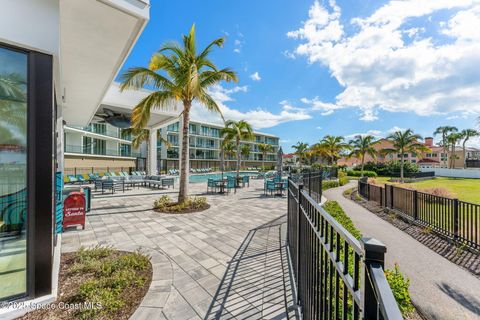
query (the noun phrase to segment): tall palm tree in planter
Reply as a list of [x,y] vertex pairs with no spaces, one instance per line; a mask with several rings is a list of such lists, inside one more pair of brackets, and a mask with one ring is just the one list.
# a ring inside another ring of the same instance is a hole
[[472,129],[463,129],[461,133],[463,141],[462,142],[463,155],[464,163],[464,170],[467,166],[466,149],[466,144],[469,139],[480,135],[480,132],[476,130]]
[[245,168],[246,162],[247,158],[248,159],[251,152],[251,146],[249,144],[245,144],[241,146],[241,150],[240,150],[242,158],[243,158],[244,163],[243,164]]
[[236,173],[238,179],[240,175],[241,155],[241,141],[245,141],[252,140],[254,137],[253,130],[250,124],[244,120],[237,121],[231,120],[227,120],[225,123],[225,127],[221,129],[221,134],[225,140],[234,142],[236,147],[237,162],[236,169]]
[[183,36],[183,44],[169,43],[164,45],[152,56],[148,67],[137,67],[128,69],[121,77],[121,90],[132,89],[140,89],[147,85],[154,91],[139,102],[132,112],[132,126],[139,129],[146,127],[152,108],[164,109],[180,100],[183,105],[183,113],[182,142],[180,160],[180,182],[178,202],[183,203],[187,197],[189,142],[188,138],[190,114],[193,102],[196,101],[203,105],[207,110],[221,114],[221,110],[213,98],[208,94],[207,89],[211,86],[222,81],[238,81],[236,73],[229,68],[218,69],[209,58],[210,54],[214,47],[222,47],[225,38],[219,38],[213,41],[199,53],[196,46],[195,25],[192,25],[188,35]]
[[401,155],[400,166],[400,179],[402,183],[404,180],[404,154],[407,152],[413,153],[428,152],[430,149],[423,144],[418,141],[423,138],[419,135],[414,133],[411,129],[408,129],[404,131],[397,131],[389,135],[387,138],[392,144],[394,148],[387,148],[382,150],[383,153],[397,153]]
[[300,163],[300,167],[303,164],[306,159],[306,155],[308,150],[309,150],[309,146],[308,143],[297,142],[297,144],[292,146],[293,150],[294,148],[295,150],[294,154],[298,157]]
[[320,149],[322,149],[324,154],[329,158],[331,165],[335,165],[338,158],[339,158],[342,151],[349,149],[350,146],[344,142],[344,138],[340,136],[335,136],[327,135],[320,141],[319,145]]
[[449,147],[449,143],[447,138],[449,134],[453,132],[457,132],[459,130],[455,127],[451,126],[440,126],[434,131],[434,135],[436,135],[440,134],[442,138],[442,141],[441,141],[444,157],[442,157],[443,159],[444,165],[446,168],[447,164],[447,152]]
[[351,150],[348,157],[353,157],[360,158],[361,162],[361,177],[363,177],[364,173],[365,156],[369,154],[372,158],[376,158],[378,152],[375,146],[380,142],[376,141],[374,136],[368,135],[357,135],[353,141],[352,139],[349,143],[351,147]]
[[268,152],[273,152],[273,146],[269,144],[264,143],[260,143],[259,145],[258,143],[258,149],[262,154],[262,170],[265,170],[265,165],[264,165],[266,157]]

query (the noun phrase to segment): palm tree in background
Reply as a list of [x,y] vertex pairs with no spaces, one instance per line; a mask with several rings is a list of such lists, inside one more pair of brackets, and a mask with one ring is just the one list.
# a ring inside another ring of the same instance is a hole
[[399,153],[401,158],[400,163],[400,178],[402,183],[404,180],[404,154],[407,152],[414,153],[427,152],[431,150],[424,145],[418,141],[423,138],[419,135],[414,133],[411,129],[408,129],[404,131],[397,131],[389,135],[387,138],[392,144],[393,148],[382,149],[382,152],[387,154],[392,153]]
[[0,122],[4,122],[10,126],[7,128],[3,128],[1,137],[5,140],[10,140],[11,144],[18,144],[16,145],[26,144],[26,136],[21,139],[11,139],[11,137],[16,135],[11,131],[16,131],[17,135],[25,136],[27,121],[26,123],[27,103],[27,94],[26,90],[27,80],[22,76],[15,73],[9,74],[0,74]]
[[244,120],[237,121],[231,120],[227,120],[225,123],[225,127],[221,129],[220,133],[224,138],[225,140],[234,142],[236,147],[236,151],[237,161],[236,170],[237,180],[240,176],[241,154],[241,141],[248,141],[254,138],[253,130],[250,124]]
[[472,129],[465,129],[461,131],[461,135],[463,140],[462,145],[463,153],[464,165],[464,169],[467,168],[466,148],[466,144],[469,139],[480,135],[480,132],[476,130]]
[[335,165],[336,159],[340,158],[342,151],[347,150],[351,147],[348,144],[343,142],[344,138],[341,136],[335,136],[327,135],[318,143],[319,152],[323,153],[329,160],[331,165]]
[[259,145],[258,143],[258,148],[261,153],[262,153],[262,170],[266,170],[265,169],[264,163],[268,152],[273,152],[273,146],[269,144],[264,143],[260,143]]
[[434,132],[434,136],[440,134],[442,138],[441,144],[442,146],[444,157],[442,157],[443,159],[444,165],[446,168],[447,164],[447,157],[448,157],[447,153],[449,146],[448,140],[447,138],[449,134],[453,132],[457,132],[459,130],[455,127],[451,126],[439,126]]
[[355,157],[361,159],[361,178],[364,174],[364,170],[365,156],[368,155],[375,159],[379,152],[374,148],[380,141],[375,141],[375,137],[368,135],[357,135],[353,141],[352,139],[349,143],[351,147],[351,150],[348,157]]
[[223,140],[221,147],[224,157],[225,157],[228,159],[226,160],[227,164],[227,168],[229,165],[229,159],[234,157],[236,154],[236,148],[234,144],[230,141],[226,140]]
[[244,161],[244,169],[246,165],[246,159],[247,161],[251,152],[251,146],[249,144],[245,144],[241,146],[241,148],[240,152],[242,157]]
[[[138,129],[131,127],[132,128],[123,129],[122,132],[123,133],[127,135],[131,135],[131,144],[134,149],[138,149],[143,142],[147,142],[147,146],[146,151],[147,152],[146,157],[147,161],[149,159],[150,147],[148,144],[149,139],[150,135],[150,130],[146,129]],[[166,147],[169,148],[171,147],[171,143],[167,140],[162,137],[159,130],[157,130],[157,138],[161,143],[165,144]]]
[[188,195],[188,185],[189,129],[190,112],[194,101],[198,102],[210,111],[221,114],[220,108],[213,98],[208,94],[208,88],[222,81],[238,81],[236,73],[229,68],[218,69],[209,58],[210,54],[214,47],[223,47],[224,38],[219,38],[213,41],[199,53],[197,52],[195,30],[195,25],[192,25],[188,35],[184,35],[182,45],[176,42],[164,44],[151,58],[148,67],[135,67],[129,69],[121,75],[121,90],[134,89],[138,90],[146,86],[152,88],[153,92],[139,102],[132,112],[132,127],[139,129],[145,128],[150,118],[151,109],[165,109],[179,101],[183,103],[182,143],[180,161],[180,182],[178,202],[183,203]]
[[456,132],[451,132],[447,137],[447,142],[450,147],[450,157],[449,166],[452,170],[455,166],[455,160],[458,158],[455,151],[456,147],[458,141],[462,139],[463,136],[462,133]]
[[297,142],[297,144],[292,146],[293,150],[294,148],[295,150],[294,154],[299,158],[300,166],[304,163],[304,160],[306,160],[306,154],[309,149],[309,145],[307,143]]

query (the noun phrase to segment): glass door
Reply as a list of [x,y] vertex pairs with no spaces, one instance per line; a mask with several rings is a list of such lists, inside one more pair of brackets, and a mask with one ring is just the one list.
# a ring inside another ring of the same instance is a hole
[[0,301],[12,297],[26,294],[27,286],[27,186],[27,75],[28,54],[6,48],[0,46]]

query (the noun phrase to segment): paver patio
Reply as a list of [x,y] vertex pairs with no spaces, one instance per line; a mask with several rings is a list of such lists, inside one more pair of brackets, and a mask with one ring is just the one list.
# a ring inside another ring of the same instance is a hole
[[[77,250],[80,246],[111,245],[121,249],[143,248],[152,258],[154,273],[150,290],[132,319],[280,319],[297,319],[285,245],[286,223],[286,198],[263,197],[263,181],[252,181],[249,187],[228,195],[206,195],[211,207],[204,212],[189,214],[163,214],[152,211],[153,201],[161,194],[169,194],[175,198],[177,190],[153,191],[141,196],[137,190],[130,192],[94,198],[92,202],[92,211],[88,214],[85,230],[69,230],[62,235],[62,252]],[[192,194],[205,195],[206,184],[190,184]]]

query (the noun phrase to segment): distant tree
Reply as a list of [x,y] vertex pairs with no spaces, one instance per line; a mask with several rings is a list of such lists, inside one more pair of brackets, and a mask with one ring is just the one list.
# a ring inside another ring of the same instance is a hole
[[245,144],[241,146],[241,150],[240,150],[242,158],[243,158],[244,164],[244,168],[245,166],[246,160],[248,159],[251,152],[251,146],[249,144]]
[[400,178],[403,183],[404,179],[404,154],[407,152],[413,153],[428,152],[430,149],[423,144],[418,141],[423,138],[419,135],[414,133],[411,129],[408,129],[404,131],[397,131],[389,135],[387,138],[392,144],[394,148],[387,148],[382,150],[382,152],[388,154],[395,153],[399,153],[401,158],[400,163]]
[[[131,138],[132,146],[134,149],[138,149],[140,146],[142,142],[148,142],[149,140],[150,130],[146,129],[139,129],[131,127],[132,128],[123,129],[122,133],[126,134],[131,135],[132,139]],[[162,137],[159,130],[157,130],[157,139],[167,147],[165,148],[170,148],[171,146],[170,142]],[[151,152],[150,147],[147,143],[147,147],[146,149],[147,153],[146,157],[148,162],[149,158],[150,160],[149,153]]]
[[341,136],[335,136],[327,135],[319,142],[319,150],[328,158],[331,165],[335,165],[338,158],[340,158],[342,152],[349,149],[351,147],[346,143],[344,142],[344,138]]
[[463,154],[464,164],[464,168],[468,167],[467,166],[466,149],[466,144],[469,139],[473,137],[478,136],[480,135],[480,132],[476,130],[472,129],[463,129],[461,133],[463,141],[462,144]]
[[234,144],[231,141],[225,140],[224,139],[221,145],[221,150],[224,156],[225,158],[226,156],[227,168],[229,165],[229,160],[235,156],[236,154],[236,148]]
[[221,134],[225,140],[234,142],[236,146],[237,165],[236,170],[237,180],[240,176],[241,154],[241,141],[250,140],[254,138],[253,130],[250,124],[244,120],[237,121],[231,120],[227,120],[225,123],[225,127],[221,129]]
[[450,157],[449,166],[452,170],[455,166],[455,160],[458,158],[455,151],[456,147],[458,141],[462,139],[462,134],[458,132],[451,132],[447,137],[447,142],[450,147]]
[[449,143],[447,138],[449,134],[453,132],[457,132],[459,130],[455,127],[451,126],[440,126],[435,130],[434,135],[436,135],[440,134],[442,138],[441,144],[442,146],[444,157],[441,157],[443,160],[445,168],[447,165],[447,152],[449,148]]
[[294,148],[295,150],[294,154],[298,157],[300,164],[300,166],[306,162],[304,162],[306,159],[306,152],[308,151],[309,147],[309,146],[307,143],[297,142],[297,144],[292,146],[293,150]]
[[374,136],[368,135],[362,136],[364,135],[357,135],[354,140],[352,140],[349,142],[351,150],[348,157],[355,157],[361,159],[361,177],[363,177],[364,170],[365,156],[369,154],[372,158],[376,158],[378,152],[374,147],[380,142],[376,141]]
[[264,143],[260,143],[259,145],[258,143],[258,148],[261,153],[262,153],[262,170],[266,170],[265,169],[264,163],[268,152],[273,152],[273,146],[269,144]]

